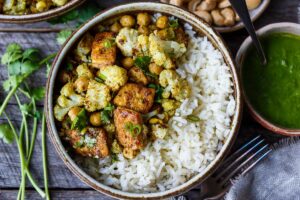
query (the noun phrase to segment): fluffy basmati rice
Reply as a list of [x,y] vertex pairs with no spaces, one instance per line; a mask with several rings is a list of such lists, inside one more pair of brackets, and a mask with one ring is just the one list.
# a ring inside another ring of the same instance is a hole
[[[187,80],[192,88],[192,94],[190,98],[183,101],[180,107],[176,110],[176,114],[169,122],[169,126],[168,135],[163,139],[158,139],[151,143],[132,160],[125,159],[122,155],[118,155],[119,161],[112,164],[110,158],[101,159],[99,168],[100,174],[98,180],[105,184],[125,191],[136,192],[147,192],[164,191],[177,186],[187,181],[193,176],[202,171],[216,158],[218,152],[224,143],[230,131],[231,117],[235,111],[235,100],[233,96],[233,84],[229,68],[225,63],[222,55],[211,43],[206,37],[198,37],[190,25],[185,24],[185,30],[189,37],[188,49],[185,55],[180,58],[177,62],[178,69],[176,70],[181,77]],[[201,120],[198,122],[190,122],[185,118],[192,114],[198,116]]]

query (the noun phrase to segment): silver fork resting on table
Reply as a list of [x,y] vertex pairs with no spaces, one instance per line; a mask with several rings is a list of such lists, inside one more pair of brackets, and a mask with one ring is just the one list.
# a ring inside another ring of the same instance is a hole
[[[269,146],[261,136],[257,136],[250,141],[244,145],[229,157],[225,160],[214,174],[200,185],[201,194],[199,198],[201,200],[216,200],[222,198],[229,189],[231,185],[231,181],[238,176],[246,174],[250,170],[269,153],[272,151]],[[171,199],[183,200],[188,199],[183,196],[176,197]]]

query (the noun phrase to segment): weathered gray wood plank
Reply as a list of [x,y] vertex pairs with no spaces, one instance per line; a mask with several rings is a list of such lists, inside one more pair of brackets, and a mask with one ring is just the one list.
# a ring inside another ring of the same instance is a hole
[[[68,170],[55,151],[53,146],[48,140],[49,169],[50,181],[49,185],[52,189],[53,199],[85,199],[89,200],[96,199],[111,199],[102,195],[95,191],[91,190]],[[15,145],[7,145],[1,142],[0,143],[0,199],[8,200],[15,199],[20,180],[19,161],[17,149]],[[56,33],[44,33],[40,34],[34,33],[0,33],[0,55],[2,55],[7,44],[14,42],[21,44],[24,48],[31,47],[37,47],[41,49],[44,55],[57,51],[59,47],[55,41]],[[265,13],[255,23],[255,27],[259,28],[270,23],[286,21],[295,22],[300,22],[300,0],[273,0]],[[244,116],[240,133],[236,146],[238,146],[244,139],[258,132],[268,135],[269,133],[256,123],[249,115],[246,110]],[[42,186],[42,163],[41,150],[40,125],[39,132],[34,153],[32,165],[32,172]],[[245,30],[241,30],[234,33],[223,34],[224,39],[228,44],[234,55],[242,41],[246,38],[247,34]],[[13,99],[6,112],[12,117],[15,122],[20,122],[21,117]],[[55,27],[45,22],[26,25],[0,24],[0,29],[4,27],[19,27],[23,28],[40,27]],[[44,72],[38,72],[32,80],[32,85],[45,85],[46,79]],[[98,0],[103,7],[108,7],[126,1],[116,0],[112,0],[108,1]],[[38,195],[33,191],[29,189],[27,199],[33,200],[40,199]],[[6,77],[6,71],[3,66],[0,66],[0,85]],[[193,190],[187,194],[192,199],[197,199],[198,191]],[[0,99],[4,98],[5,94],[0,87]],[[0,117],[0,123],[3,122],[3,117]],[[64,27],[64,25],[54,26],[57,27]],[[42,107],[42,101],[38,104]]]
[[[0,188],[18,188],[20,181],[20,164],[18,150],[16,144],[8,145],[0,141]],[[89,188],[72,174],[66,167],[63,162],[58,156],[51,142],[48,139],[47,143],[48,149],[48,155],[49,181],[49,187],[58,188]],[[43,185],[42,153],[41,152],[41,126],[39,125],[38,131],[37,138],[34,150],[33,157],[31,164],[31,172],[41,185]],[[18,109],[16,105],[9,105],[7,114],[19,125],[21,117],[19,113]],[[3,118],[1,118],[0,123],[3,122]]]
[[[51,199],[54,200],[63,200],[61,199],[68,200],[95,200],[93,199],[102,200],[113,200],[113,198],[108,197],[101,194],[96,191],[92,190],[87,190],[83,191],[79,190],[52,190],[50,191],[51,195]],[[17,196],[17,191],[15,190],[0,190],[0,199],[3,200],[15,200]],[[26,199],[31,200],[41,200],[41,198],[35,191],[31,190],[27,190],[26,193]]]
[[[101,200],[112,200],[115,198],[108,197],[103,195],[96,191],[92,190],[78,190],[66,189],[62,190],[58,189],[56,190],[50,190],[51,194],[51,199],[54,200],[96,200],[94,199]],[[15,200],[17,195],[17,191],[15,190],[0,190],[0,199],[3,200]],[[26,192],[26,196],[28,200],[41,200],[40,196],[34,191],[32,190],[27,190]],[[189,200],[199,200],[199,191],[197,190],[192,190],[185,195],[186,196],[187,196]]]

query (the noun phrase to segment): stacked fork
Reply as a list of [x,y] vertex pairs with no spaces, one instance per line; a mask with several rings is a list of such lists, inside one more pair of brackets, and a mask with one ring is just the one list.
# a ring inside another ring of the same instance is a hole
[[[200,189],[201,193],[199,199],[202,200],[216,200],[222,198],[229,189],[234,179],[241,175],[245,175],[249,171],[260,161],[269,154],[272,150],[269,145],[262,136],[257,136],[250,141],[244,145],[225,160],[214,174],[200,185],[197,189]],[[183,200],[188,199],[184,196],[180,196],[176,198],[171,198],[171,200]]]

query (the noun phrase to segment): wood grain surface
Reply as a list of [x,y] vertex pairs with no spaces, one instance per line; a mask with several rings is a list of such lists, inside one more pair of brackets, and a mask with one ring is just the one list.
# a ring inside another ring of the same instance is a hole
[[[49,186],[51,191],[52,199],[62,200],[66,199],[83,200],[109,200],[110,198],[93,190],[82,182],[70,172],[56,153],[52,144],[48,141],[49,176],[50,178]],[[42,50],[44,55],[55,52],[60,48],[56,41],[56,32],[35,33],[25,32],[21,30],[47,28],[52,30],[64,28],[64,25],[53,26],[46,22],[24,25],[4,24],[0,24],[0,55],[2,55],[8,43],[15,42],[26,48],[29,47],[36,47]],[[0,141],[0,200],[11,200],[16,199],[17,192],[20,182],[19,158],[16,145],[7,145]],[[263,15],[255,22],[255,27],[259,28],[265,25],[276,22],[282,22],[286,21],[299,23],[300,19],[300,0],[272,0],[270,5]],[[254,134],[262,133],[272,139],[272,141],[277,140],[280,136],[274,136],[252,120],[245,108],[241,129],[236,143],[235,148],[239,146],[246,138],[250,137]],[[41,150],[41,125],[39,129],[31,167],[33,175],[43,187],[42,178],[43,176]],[[245,29],[237,32],[224,34],[223,36],[230,48],[234,56],[243,40],[248,36]],[[8,105],[6,111],[12,117],[13,121],[20,123],[21,117],[14,100]],[[46,77],[44,72],[37,72],[30,81],[32,85],[44,85],[46,82]],[[103,8],[131,1],[111,0],[98,0],[99,5]],[[27,199],[32,200],[41,199],[28,183]],[[0,86],[7,76],[4,66],[0,66]],[[197,199],[199,191],[195,189],[185,195],[190,199]],[[5,93],[0,88],[0,99],[5,98]],[[15,29],[19,32],[3,32],[9,29]],[[43,102],[38,102],[39,109],[43,109]],[[0,123],[4,121],[3,117],[0,117]]]

